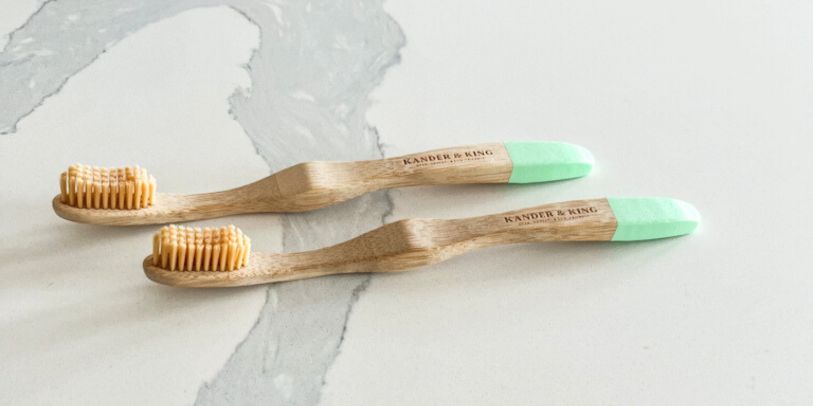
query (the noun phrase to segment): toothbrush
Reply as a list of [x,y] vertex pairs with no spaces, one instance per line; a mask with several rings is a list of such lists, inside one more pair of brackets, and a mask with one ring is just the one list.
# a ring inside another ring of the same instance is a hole
[[606,198],[555,203],[492,215],[459,219],[407,219],[388,224],[345,242],[330,247],[298,253],[273,253],[251,252],[251,240],[233,225],[216,230],[171,226],[165,226],[153,238],[153,254],[144,258],[143,267],[147,278],[162,284],[181,287],[231,287],[280,282],[335,274],[398,271],[440,262],[474,249],[490,246],[526,242],[571,241],[636,241],[678,236],[693,233],[701,218],[692,205],[676,199],[645,197],[641,198]]
[[226,191],[189,195],[157,193],[155,180],[144,168],[134,167],[110,169],[79,165],[73,165],[60,176],[60,194],[53,199],[53,209],[60,217],[77,222],[118,226],[170,223],[213,218],[236,214],[267,212],[298,212],[314,210],[347,200],[379,189],[420,185],[490,183],[524,183],[554,181],[585,176],[592,168],[593,158],[589,151],[579,146],[560,142],[505,142],[456,147],[378,160],[346,162],[307,162],[292,166],[256,182]]

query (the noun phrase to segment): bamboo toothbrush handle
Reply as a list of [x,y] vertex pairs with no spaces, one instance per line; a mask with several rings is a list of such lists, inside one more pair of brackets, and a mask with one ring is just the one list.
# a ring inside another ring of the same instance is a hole
[[381,189],[421,185],[495,183],[520,183],[541,182],[581,177],[590,172],[593,162],[592,155],[583,148],[575,145],[557,142],[507,142],[455,147],[377,160],[345,162],[323,161],[308,162],[292,166],[253,184],[227,192],[235,202],[250,202],[249,207],[238,205],[243,212],[254,211],[298,212],[317,209]]
[[544,182],[584,176],[591,170],[593,162],[592,155],[584,148],[571,144],[556,142],[507,142],[503,143],[489,143],[440,149],[374,161],[363,162],[357,173],[371,180],[379,182],[382,187],[396,187],[426,184],[516,183]]
[[490,246],[516,243],[546,241],[610,241],[616,229],[616,219],[607,199],[590,199],[549,204],[515,211],[478,217],[459,219],[411,219],[394,222],[337,245],[312,251],[288,254],[273,254],[265,258],[261,253],[257,258],[264,268],[272,270],[263,277],[263,283],[353,272],[392,272],[439,262],[474,249]]
[[610,241],[616,229],[616,218],[607,199],[578,200],[548,204],[496,214],[464,219],[449,220],[450,226],[446,226],[456,231],[464,239],[476,241],[478,246],[531,242],[560,241]]
[[441,184],[508,183],[512,172],[513,164],[505,145],[501,143],[489,143],[467,146],[463,146],[434,150],[374,161],[364,162],[366,178],[385,182],[381,186],[390,187],[397,187],[418,185]]

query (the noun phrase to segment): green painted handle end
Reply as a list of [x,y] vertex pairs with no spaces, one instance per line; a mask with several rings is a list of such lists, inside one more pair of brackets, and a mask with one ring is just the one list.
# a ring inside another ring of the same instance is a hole
[[641,197],[637,198],[608,198],[609,204],[617,220],[617,228],[613,237],[612,241],[632,241],[664,238],[690,234],[696,229],[700,222],[700,214],[693,205],[677,199],[654,197]]
[[586,149],[581,146],[560,142],[527,141],[505,142],[504,144],[513,165],[509,183],[527,183],[544,182],[582,177],[588,174],[592,169],[594,162],[592,154]]

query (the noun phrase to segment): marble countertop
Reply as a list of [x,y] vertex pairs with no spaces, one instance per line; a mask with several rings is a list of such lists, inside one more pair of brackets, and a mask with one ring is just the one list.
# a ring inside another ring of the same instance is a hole
[[[343,1],[182,0],[171,2],[9,0],[0,15],[0,251],[0,404],[326,404],[812,404],[813,344],[813,211],[808,162],[813,130],[813,3],[801,0],[781,2],[530,2],[365,0]],[[137,163],[151,170],[163,191],[200,192],[239,186],[301,161],[372,159],[455,145],[526,139],[562,140],[588,146],[598,161],[593,175],[579,180],[538,185],[421,187],[378,192],[312,214],[248,215],[195,223],[239,225],[264,251],[296,251],[334,244],[396,219],[415,217],[463,217],[577,198],[634,195],[672,196],[694,203],[705,217],[701,229],[691,237],[634,244],[530,244],[486,249],[419,270],[397,274],[336,276],[267,286],[219,290],[174,289],[149,282],[140,268],[155,227],[113,228],[74,224],[55,217],[50,206],[60,172],[73,162],[115,166]]]

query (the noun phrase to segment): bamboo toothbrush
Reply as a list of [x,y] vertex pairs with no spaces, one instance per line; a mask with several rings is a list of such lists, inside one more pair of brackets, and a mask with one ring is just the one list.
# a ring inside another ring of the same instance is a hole
[[586,176],[592,168],[593,159],[588,150],[576,145],[554,142],[506,142],[456,147],[379,160],[347,162],[307,162],[292,166],[256,182],[227,191],[190,195],[156,193],[156,180],[142,168],[134,167],[110,169],[79,165],[73,165],[60,176],[60,194],[53,199],[53,208],[60,217],[77,222],[110,225],[133,225],[156,224],[213,218],[236,214],[266,212],[299,212],[313,210],[350,199],[378,189],[420,185],[490,183],[524,183],[552,181]]
[[154,237],[153,254],[145,258],[143,265],[146,276],[157,283],[182,287],[231,287],[287,281],[335,274],[369,272],[392,272],[439,262],[477,248],[512,243],[558,241],[629,241],[654,239],[690,234],[701,221],[698,212],[690,204],[671,198],[603,198],[555,203],[505,213],[460,219],[411,219],[394,222],[337,245],[316,250],[296,253],[273,253],[251,252],[251,240],[233,226],[213,230],[171,226],[165,226]]

